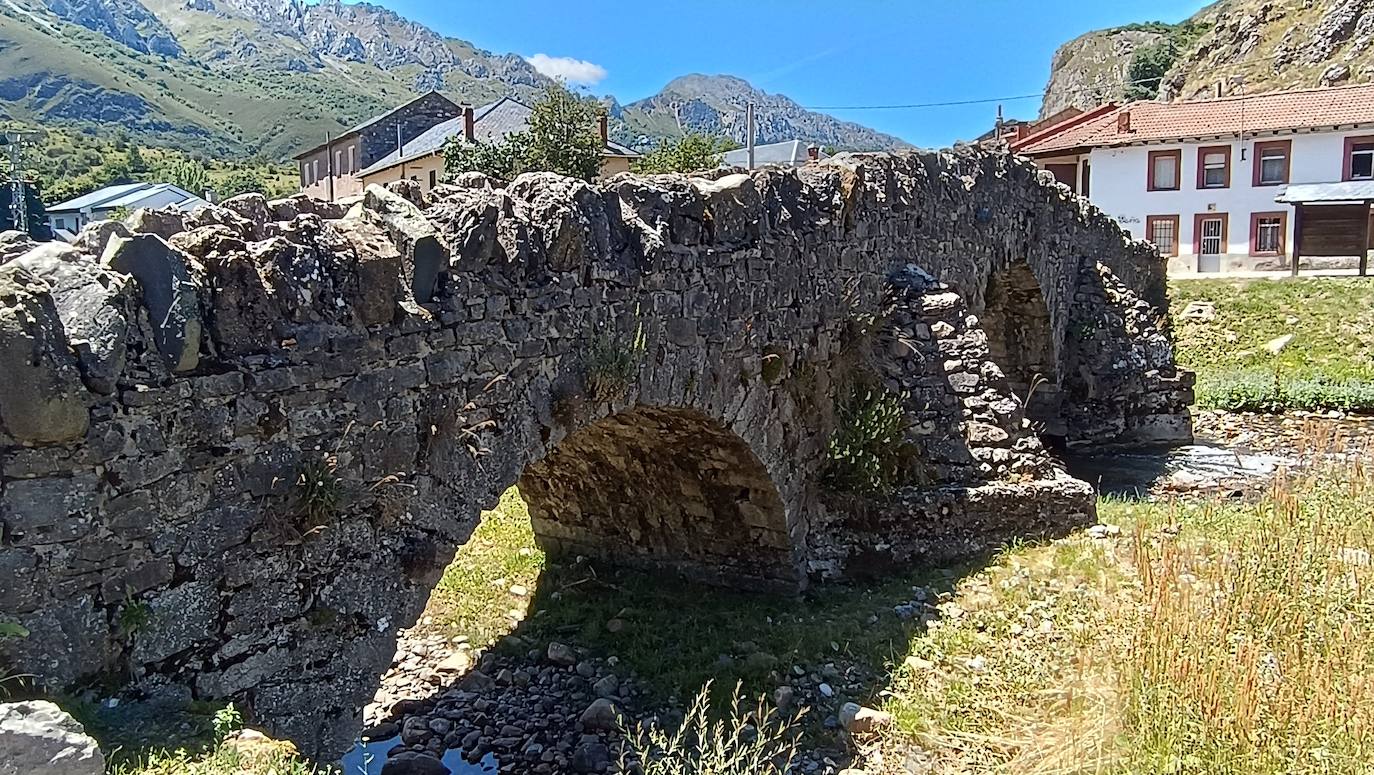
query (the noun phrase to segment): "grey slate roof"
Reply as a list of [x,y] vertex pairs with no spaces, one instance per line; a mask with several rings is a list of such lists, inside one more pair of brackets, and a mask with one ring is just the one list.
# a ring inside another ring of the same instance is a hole
[[[456,109],[458,105],[436,90],[431,90],[385,112],[366,119],[333,137],[333,141],[355,134],[376,123],[380,122],[422,100],[434,96],[449,103]],[[309,149],[297,153],[293,158],[299,159],[315,152],[324,147],[328,143],[322,143]]]
[[1368,180],[1325,183],[1297,184],[1289,185],[1284,192],[1275,197],[1276,202],[1293,204],[1300,203],[1320,203],[1374,201],[1374,181]]
[[[503,97],[497,101],[474,109],[474,137],[478,142],[487,143],[497,142],[512,134],[528,131],[532,108],[511,97]],[[461,137],[464,130],[464,122],[461,116],[439,123],[422,133],[397,151],[393,151],[360,173],[364,176],[419,158],[441,152],[446,142],[453,137]],[[624,146],[610,142],[603,151],[603,155],[637,157],[638,153]]]

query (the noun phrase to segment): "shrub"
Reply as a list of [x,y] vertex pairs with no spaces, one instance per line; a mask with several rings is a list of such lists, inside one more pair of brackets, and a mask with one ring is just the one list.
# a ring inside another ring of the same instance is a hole
[[1205,408],[1265,413],[1280,413],[1291,410],[1321,411],[1336,410],[1347,412],[1374,412],[1374,383],[1356,380],[1298,379],[1276,379],[1269,375],[1242,372],[1220,375],[1200,381],[1197,392],[1199,405]]
[[342,499],[342,484],[336,473],[338,459],[331,455],[327,455],[321,459],[310,461],[303,465],[298,475],[296,483],[297,501],[297,514],[306,524],[302,527],[309,529],[330,521],[340,510]]
[[593,340],[586,360],[588,395],[596,402],[612,401],[623,396],[637,375],[644,342],[638,338],[632,343],[628,344],[616,338],[601,336]]
[[724,153],[735,148],[736,144],[727,138],[695,132],[689,132],[675,141],[663,140],[651,151],[645,154],[633,164],[634,171],[640,173],[686,173],[718,167]]
[[879,386],[857,384],[837,408],[835,429],[827,444],[827,463],[823,476],[826,486],[835,491],[867,495],[885,495],[900,482],[912,459],[911,450],[905,440],[906,420],[901,397]]
[[[709,712],[711,685],[709,681],[697,695],[679,727],[673,732],[651,725],[637,731],[625,730],[626,746],[640,762],[638,771],[646,775],[756,775],[788,772],[796,751],[799,735],[797,724],[801,714],[783,718],[761,700],[753,709],[745,708],[738,683],[732,696],[729,712],[724,718],[712,719]],[[623,773],[634,772],[623,751],[618,769]]]

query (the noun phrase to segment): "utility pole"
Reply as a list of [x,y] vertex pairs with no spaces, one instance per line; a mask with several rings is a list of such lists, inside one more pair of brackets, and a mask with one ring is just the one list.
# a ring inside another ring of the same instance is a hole
[[28,234],[29,228],[27,213],[27,201],[25,185],[22,179],[22,146],[26,139],[36,138],[41,134],[37,131],[7,127],[0,131],[0,141],[9,146],[9,171],[8,180],[11,190],[11,211],[13,228]]
[[332,137],[331,133],[326,132],[326,158],[328,178],[328,197],[330,202],[335,201],[334,178],[336,172],[333,160]]
[[746,112],[747,156],[747,166],[748,170],[753,171],[755,167],[755,106],[752,101],[747,104]]

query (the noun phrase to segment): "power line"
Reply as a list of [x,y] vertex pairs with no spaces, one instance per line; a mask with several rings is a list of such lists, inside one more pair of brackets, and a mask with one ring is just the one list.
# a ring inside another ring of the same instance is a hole
[[[848,105],[820,106],[801,106],[807,110],[894,110],[917,109],[985,104],[1042,98],[1048,93],[1048,88],[1042,92],[1031,94],[946,101],[902,104]],[[1100,92],[1108,85],[1094,87],[1082,87],[1070,90],[1061,90],[1059,94],[1076,94]],[[1162,82],[1163,76],[1156,78],[1146,78],[1123,82],[1119,85],[1123,87]],[[1282,52],[1260,57],[1251,58],[1248,62],[1256,62],[1279,58],[1290,52]]]

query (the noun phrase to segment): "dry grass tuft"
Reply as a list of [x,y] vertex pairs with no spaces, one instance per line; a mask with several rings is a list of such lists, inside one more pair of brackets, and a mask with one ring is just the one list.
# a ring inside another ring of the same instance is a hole
[[1120,534],[1079,535],[1042,547],[1012,549],[987,569],[963,582],[929,632],[914,639],[910,656],[894,678],[889,706],[900,728],[867,757],[871,771],[907,772],[914,762],[928,772],[1071,773],[1085,772],[1286,774],[1291,773],[1370,773],[1374,750],[1374,481],[1359,463],[1299,480],[1284,478],[1253,504],[1224,500],[1154,504],[1102,502],[1103,521],[1121,524]]
[[1263,501],[1213,524],[1197,539],[1137,529],[1134,548],[1144,587],[1146,615],[1135,629],[1127,675],[1128,758],[1143,771],[1217,773],[1304,773],[1367,772],[1374,755],[1374,574],[1369,558],[1374,547],[1374,486],[1358,467],[1339,476],[1301,482],[1281,479]]

